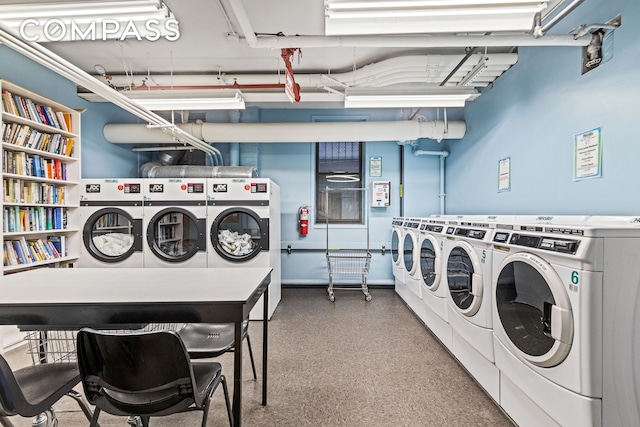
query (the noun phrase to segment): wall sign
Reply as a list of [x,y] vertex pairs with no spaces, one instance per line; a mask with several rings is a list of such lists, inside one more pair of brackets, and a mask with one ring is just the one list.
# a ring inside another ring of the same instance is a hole
[[370,157],[369,171],[369,175],[372,177],[378,177],[382,176],[382,157]]
[[601,157],[602,149],[602,128],[600,127],[583,132],[574,135],[574,168],[573,177],[574,181],[593,178],[601,177],[602,167]]
[[498,172],[498,192],[503,192],[510,191],[511,184],[510,169],[510,157],[499,159]]

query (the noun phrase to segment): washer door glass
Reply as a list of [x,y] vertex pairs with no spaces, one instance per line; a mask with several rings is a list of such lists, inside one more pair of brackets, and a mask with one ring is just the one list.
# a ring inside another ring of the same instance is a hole
[[429,238],[425,238],[421,243],[420,252],[420,260],[421,276],[423,281],[426,286],[432,289],[437,288],[439,276],[437,254],[434,244]]
[[92,214],[84,225],[83,236],[83,242],[88,252],[95,258],[102,261],[110,263],[114,263],[122,261],[126,259],[135,251],[141,249],[141,244],[139,240],[141,228],[140,220],[135,220],[126,212],[120,209],[114,208],[106,208]]
[[398,263],[399,255],[399,237],[397,229],[392,231],[391,250],[392,258],[393,262],[397,264]]
[[[565,358],[569,351],[573,334],[573,320],[569,302],[560,280],[552,269],[545,261],[531,255],[517,254],[503,264],[496,279],[495,302],[502,327],[514,347],[521,352],[522,356],[536,365],[546,367],[555,366]],[[544,265],[545,269],[540,269],[539,265]]]
[[447,266],[447,276],[450,294],[455,305],[461,309],[466,310],[472,305],[474,297],[472,293],[473,277],[475,272],[472,260],[467,250],[457,245],[449,254]]
[[180,208],[168,208],[159,212],[150,220],[147,238],[152,252],[165,261],[174,262],[180,262],[192,258],[200,249],[200,238],[202,234],[199,220],[190,212]]
[[263,249],[268,249],[268,219],[262,219],[254,212],[248,209],[242,208],[233,208],[225,211],[218,215],[211,228],[211,241],[217,253],[227,260],[239,262],[248,260],[254,257]]
[[404,247],[403,254],[404,264],[406,271],[410,272],[413,270],[414,262],[413,256],[414,246],[414,241],[412,233],[407,232],[404,239]]

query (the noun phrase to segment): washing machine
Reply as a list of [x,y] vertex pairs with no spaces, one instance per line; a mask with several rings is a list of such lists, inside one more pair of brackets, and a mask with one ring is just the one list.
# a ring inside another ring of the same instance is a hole
[[637,314],[640,310],[640,231],[636,217],[624,225],[600,218],[582,221],[577,225],[565,224],[517,224],[511,229],[496,229],[494,236],[493,275],[494,300],[493,315],[495,364],[500,370],[500,406],[521,426],[557,425],[562,426],[607,426],[640,425],[640,384],[638,352],[640,348],[640,332],[637,327]]
[[492,276],[492,250],[493,224],[480,218],[467,217],[458,221],[450,221],[445,230],[444,253],[444,272],[448,318],[452,333],[451,352],[494,400],[498,403],[500,393],[499,372],[494,363],[491,296]]
[[417,244],[419,254],[418,271],[422,293],[422,302],[425,312],[424,323],[447,349],[451,347],[451,328],[448,321],[445,290],[446,286],[446,280],[443,276],[443,249],[444,233],[447,221],[443,216],[421,219]]
[[146,234],[144,239],[144,266],[151,268],[173,267],[184,268],[207,268],[206,235],[206,178],[156,178],[143,180],[144,210],[143,230]]
[[143,254],[143,235],[142,231],[143,215],[142,179],[83,179],[80,183],[80,201],[79,216],[82,229],[82,244],[80,250],[80,255],[75,265],[80,268],[101,267],[127,267],[142,268],[144,263]]
[[[281,299],[281,266],[280,249],[281,245],[280,188],[275,182],[266,178],[210,178],[207,182],[207,228],[208,264],[210,268],[223,267],[237,268],[256,267],[272,267],[272,271],[269,292],[269,310],[268,317],[271,318]],[[263,318],[263,305],[260,299],[249,315],[251,320],[259,320]]]
[[394,217],[392,221],[391,234],[391,246],[392,268],[394,279],[395,287],[404,286],[405,281],[404,276],[404,267],[402,254],[400,249],[403,242],[404,230],[403,226],[405,218],[401,217]]
[[[419,236],[419,229],[421,222],[421,218],[409,218],[404,221],[403,228],[404,228],[403,241],[403,255],[402,259],[404,270],[405,284],[409,291],[417,297],[416,304],[422,299],[422,292],[420,272],[419,268],[420,262],[420,250],[418,242]],[[410,304],[412,307],[414,298]],[[421,300],[419,304],[422,304]]]

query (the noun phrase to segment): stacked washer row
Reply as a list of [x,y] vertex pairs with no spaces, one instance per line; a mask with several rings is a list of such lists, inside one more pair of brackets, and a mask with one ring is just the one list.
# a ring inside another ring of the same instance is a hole
[[[81,204],[80,213],[84,241],[77,267],[149,267],[204,268],[229,267],[233,268],[262,267],[273,267],[270,289],[270,317],[280,300],[280,203],[279,186],[268,179],[254,178],[187,178],[183,179],[130,179],[84,180],[81,184]],[[262,319],[262,304],[258,303],[250,315],[251,319]]]
[[[640,348],[640,333],[635,325],[640,305],[640,218],[628,217],[529,216],[436,216],[419,220],[419,238],[413,252],[422,286],[421,296],[412,292],[406,283],[396,280],[396,291],[497,403],[521,426],[571,426],[640,425],[640,360],[636,356]],[[416,219],[396,218],[397,223],[414,223]],[[405,276],[412,270],[403,264]]]

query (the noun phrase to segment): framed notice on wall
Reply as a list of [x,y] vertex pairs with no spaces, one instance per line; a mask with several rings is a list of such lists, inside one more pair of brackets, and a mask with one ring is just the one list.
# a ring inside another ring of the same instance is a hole
[[510,157],[499,159],[498,172],[498,192],[510,191],[511,187],[510,174]]
[[602,148],[602,128],[600,127],[583,132],[574,135],[574,154],[573,152],[574,166],[573,177],[574,181],[593,178],[601,177],[602,171],[602,164],[601,160]]
[[382,157],[377,156],[379,157],[370,157],[369,170],[369,176],[374,177],[378,177],[382,176]]

